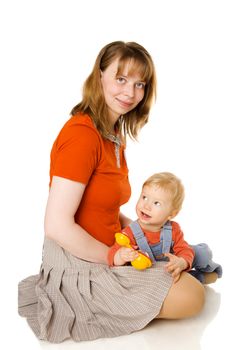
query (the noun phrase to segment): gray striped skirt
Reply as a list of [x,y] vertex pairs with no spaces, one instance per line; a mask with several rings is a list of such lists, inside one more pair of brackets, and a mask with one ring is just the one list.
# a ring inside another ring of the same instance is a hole
[[172,277],[164,271],[163,266],[164,262],[158,262],[153,267],[143,271],[137,270],[130,266],[114,267],[110,268],[106,265],[88,262],[75,257],[50,240],[44,239],[43,260],[39,274],[22,280],[19,284],[19,314],[26,318],[31,328],[39,339],[58,343],[70,338],[77,341],[93,340],[99,338],[121,336],[142,329],[153,319],[157,316],[172,283]]

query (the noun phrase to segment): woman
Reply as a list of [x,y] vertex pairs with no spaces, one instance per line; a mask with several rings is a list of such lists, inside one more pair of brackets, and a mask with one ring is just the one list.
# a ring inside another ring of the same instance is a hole
[[189,317],[198,313],[204,304],[204,290],[201,284],[188,274],[183,272],[178,282],[173,284],[171,275],[164,271],[162,263],[158,263],[152,268],[145,271],[137,271],[132,266],[108,267],[108,249],[114,242],[114,234],[132,221],[120,212],[120,206],[129,200],[130,194],[127,165],[124,156],[125,140],[127,135],[135,139],[139,131],[148,122],[149,112],[156,93],[156,80],[153,62],[148,52],[141,46],[135,42],[126,43],[118,41],[106,45],[99,53],[92,72],[85,82],[82,101],[72,109],[71,117],[63,127],[54,143],[51,153],[50,178],[50,189],[45,218],[45,237],[42,264],[40,274],[23,280],[19,285],[19,314],[26,317],[35,334],[41,339],[56,343],[72,337],[75,341],[117,336],[141,329],[156,317],[169,319]]

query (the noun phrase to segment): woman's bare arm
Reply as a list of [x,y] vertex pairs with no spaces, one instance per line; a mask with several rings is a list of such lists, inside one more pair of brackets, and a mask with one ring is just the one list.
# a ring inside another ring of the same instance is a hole
[[55,241],[59,245],[73,255],[77,257],[88,261],[107,264],[107,256],[109,248],[104,244],[98,241],[76,223],[74,217],[82,198],[86,186],[84,184],[60,177],[54,176],[52,182],[46,209],[44,228],[46,237]]

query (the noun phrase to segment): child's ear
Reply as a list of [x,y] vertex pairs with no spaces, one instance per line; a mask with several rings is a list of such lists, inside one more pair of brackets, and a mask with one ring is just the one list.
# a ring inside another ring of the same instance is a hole
[[170,220],[175,217],[178,213],[178,210],[173,210],[171,214],[169,215],[168,220]]

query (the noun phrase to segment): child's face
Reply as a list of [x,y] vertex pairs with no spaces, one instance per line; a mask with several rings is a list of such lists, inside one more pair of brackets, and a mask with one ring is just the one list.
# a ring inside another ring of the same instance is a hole
[[172,201],[171,194],[166,190],[154,185],[144,186],[141,193],[140,197],[136,205],[136,211],[139,221],[143,228],[150,230],[157,231],[164,225],[166,221],[170,219],[173,213],[172,205]]

